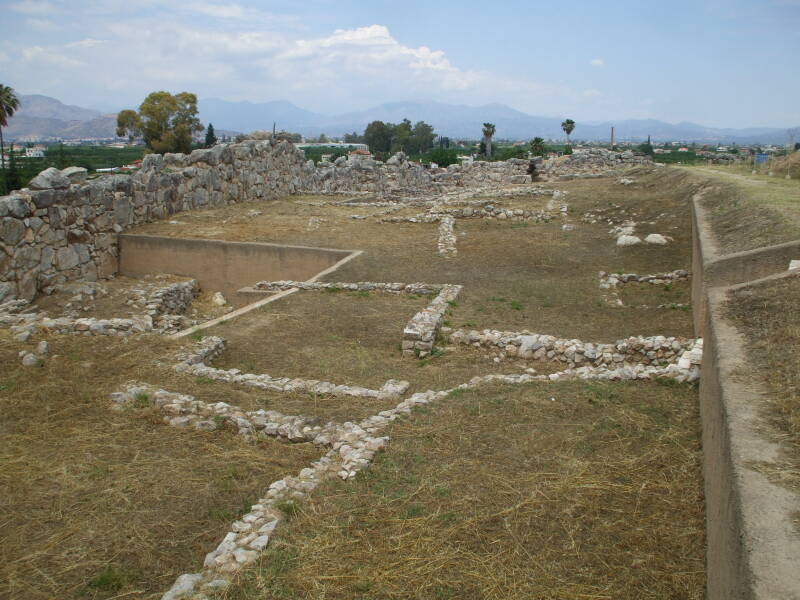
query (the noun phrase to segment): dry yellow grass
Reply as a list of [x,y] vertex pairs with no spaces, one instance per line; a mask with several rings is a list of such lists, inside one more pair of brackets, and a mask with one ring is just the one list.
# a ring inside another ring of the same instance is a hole
[[687,385],[576,383],[486,388],[449,397],[433,408],[416,412],[409,420],[391,428],[392,446],[350,484],[331,484],[301,506],[300,514],[280,533],[257,567],[248,571],[224,597],[230,600],[263,599],[508,599],[701,599],[704,591],[704,518],[700,476],[696,391]]
[[164,426],[159,415],[147,410],[111,411],[108,394],[130,379],[148,381],[179,392],[192,388],[192,381],[181,382],[152,363],[154,359],[170,360],[175,347],[156,337],[143,337],[126,341],[110,338],[51,337],[49,353],[40,367],[21,368],[17,354],[19,347],[4,330],[0,334],[0,411],[3,415],[0,442],[0,490],[0,597],[19,600],[128,597],[157,599],[180,573],[197,569],[205,555],[229,528],[230,522],[264,492],[269,483],[306,466],[321,453],[307,444],[291,446],[268,440],[249,444],[231,433],[201,433]]
[[800,238],[800,181],[755,175],[724,167],[693,167],[685,170],[700,176],[693,179],[696,183],[706,188],[702,203],[709,210],[712,229],[722,253],[733,253],[786,242]]
[[732,293],[726,308],[729,316],[746,337],[746,349],[751,361],[749,371],[755,379],[766,391],[762,413],[770,424],[772,436],[784,446],[786,453],[777,464],[765,466],[767,471],[782,482],[800,489],[800,368],[800,310],[800,276],[794,276],[754,287],[742,289]]
[[[478,390],[393,428],[394,445],[356,483],[325,485],[236,594],[245,597],[308,598],[575,598],[695,598],[702,587],[702,526],[698,479],[695,394],[689,389],[652,385],[592,386],[568,385]],[[8,332],[0,332],[0,409],[4,413],[0,481],[10,500],[1,508],[0,595],[15,598],[157,598],[179,573],[196,570],[231,522],[272,481],[299,469],[321,452],[305,445],[249,444],[225,432],[206,434],[171,429],[145,409],[112,413],[107,395],[128,380],[144,381],[201,399],[351,421],[389,406],[361,399],[271,394],[174,373],[170,368],[179,343],[150,335],[128,340],[51,336],[51,353],[40,368],[22,369]],[[649,273],[689,267],[688,197],[696,185],[672,169],[652,176],[639,172],[635,186],[622,187],[607,179],[565,183],[575,231],[563,232],[558,221],[545,225],[458,220],[459,256],[447,261],[436,255],[436,224],[380,225],[349,219],[360,207],[319,208],[302,205],[294,198],[179,215],[186,225],[155,223],[140,229],[146,233],[365,249],[365,253],[327,279],[345,281],[422,281],[466,285],[447,317],[452,327],[523,329],[602,342],[637,334],[691,335],[689,312],[610,307],[601,301],[597,270]],[[229,337],[231,346],[218,365],[280,376],[299,376],[376,387],[389,378],[407,378],[416,389],[448,387],[489,371],[520,372],[517,363],[487,364],[477,352],[459,351],[424,362],[399,357],[401,326],[428,299],[398,296],[298,293],[211,331]],[[676,237],[671,246],[618,249],[606,226],[579,223],[583,212],[615,202],[642,223],[640,233],[660,232]],[[310,216],[328,219],[309,231]],[[257,218],[244,216],[253,207],[264,213]],[[542,373],[561,367],[536,363]],[[540,205],[541,197],[513,201]]]

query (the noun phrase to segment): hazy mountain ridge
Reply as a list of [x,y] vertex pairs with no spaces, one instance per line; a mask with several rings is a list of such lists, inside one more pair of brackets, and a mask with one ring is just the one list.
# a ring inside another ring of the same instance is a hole
[[31,138],[35,137],[71,139],[90,138],[105,138],[114,137],[116,126],[116,114],[104,115],[100,111],[64,104],[56,99],[41,95],[19,95],[20,108],[8,121],[8,126],[4,131],[4,137],[10,140]]
[[[217,131],[230,130],[234,131],[271,130],[274,122],[278,129],[298,132],[307,136],[338,136],[355,131],[361,133],[369,122],[376,120],[399,122],[405,117],[414,122],[422,120],[433,125],[438,134],[455,138],[479,139],[483,122],[495,123],[497,139],[528,139],[538,135],[547,139],[563,139],[559,118],[530,115],[499,103],[495,103],[477,107],[428,101],[407,101],[387,103],[364,110],[332,115],[324,115],[301,108],[288,101],[254,102],[232,102],[214,98],[199,100],[200,117],[204,124],[213,123]],[[653,119],[632,119],[615,122],[583,123],[579,119],[572,137],[577,140],[603,141],[610,139],[610,127],[614,125],[617,140],[646,140],[649,135],[654,141],[675,140],[706,143],[763,143],[784,144],[788,140],[785,129],[752,127],[739,129],[707,127],[689,122],[673,124]],[[34,137],[71,139],[115,137],[115,115],[104,115],[99,111],[64,104],[54,98],[38,95],[22,95],[20,110],[10,120],[4,135],[10,140]]]

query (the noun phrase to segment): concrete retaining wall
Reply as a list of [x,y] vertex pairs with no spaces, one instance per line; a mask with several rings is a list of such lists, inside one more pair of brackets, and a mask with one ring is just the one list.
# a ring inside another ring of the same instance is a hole
[[192,277],[198,280],[201,289],[214,292],[219,291],[235,306],[252,301],[251,295],[237,295],[238,290],[263,280],[295,279],[305,281],[350,255],[350,251],[261,243],[251,243],[124,234],[120,236],[120,273],[136,277],[155,272],[163,272]]
[[800,257],[800,241],[720,257],[706,212],[699,194],[693,199],[694,275],[692,295],[696,333],[705,337],[700,394],[703,452],[703,466],[707,521],[707,597],[711,600],[771,600],[800,598],[800,538],[791,520],[800,504],[797,494],[771,482],[753,467],[760,461],[772,462],[779,456],[780,448],[766,437],[760,412],[762,391],[756,383],[744,379],[741,374],[747,367],[744,338],[725,316],[724,307],[731,289],[756,286],[779,277],[796,276],[785,272],[790,259]]

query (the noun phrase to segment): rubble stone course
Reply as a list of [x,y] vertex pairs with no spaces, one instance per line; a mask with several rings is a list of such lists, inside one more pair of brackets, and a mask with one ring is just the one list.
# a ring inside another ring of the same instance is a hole
[[611,274],[604,271],[599,271],[600,288],[607,289],[630,283],[645,283],[655,285],[662,285],[673,281],[688,280],[690,277],[690,271],[680,269],[670,272],[647,275],[627,274],[617,273]]
[[478,348],[496,350],[499,358],[515,357],[525,359],[544,360],[566,362],[571,366],[586,365],[613,367],[620,367],[633,363],[646,365],[675,363],[686,353],[697,347],[698,340],[663,336],[645,337],[640,336],[628,338],[611,343],[589,343],[574,339],[561,339],[553,336],[528,332],[507,332],[487,329],[482,331],[469,331],[460,329],[445,333],[452,344],[472,346]]

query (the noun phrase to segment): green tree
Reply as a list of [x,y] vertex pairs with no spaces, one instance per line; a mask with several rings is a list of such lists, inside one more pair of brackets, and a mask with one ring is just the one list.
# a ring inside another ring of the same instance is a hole
[[117,137],[127,137],[131,144],[135,138],[141,136],[141,120],[138,113],[134,110],[126,109],[127,110],[120,111],[117,116],[117,126],[116,133]]
[[368,146],[371,152],[389,152],[391,149],[394,130],[394,125],[377,120],[368,124],[364,133],[364,141]]
[[355,131],[349,134],[345,134],[343,137],[343,141],[346,143],[365,143],[363,136],[358,135]]
[[434,141],[436,136],[433,127],[423,121],[419,121],[414,125],[412,138],[413,154],[422,154],[427,152],[433,148]]
[[565,119],[561,124],[561,129],[565,132],[567,140],[567,145],[571,144],[569,135],[574,131],[576,124],[573,119]]
[[530,143],[530,151],[533,156],[545,156],[546,150],[544,139],[540,137],[534,137]]
[[458,163],[458,157],[456,151],[453,149],[437,148],[430,151],[428,155],[429,160],[435,163],[441,167],[446,167],[452,164]]
[[491,123],[484,123],[482,131],[483,135],[483,140],[486,158],[491,158],[492,154],[492,139],[496,131],[496,126]]
[[638,151],[650,156],[654,156],[654,149],[649,139],[647,142],[643,143],[638,146]]
[[15,112],[19,109],[20,103],[15,91],[10,87],[0,84],[0,167],[5,170],[5,160],[2,131],[2,128],[8,126],[8,118],[12,117]]
[[393,127],[393,131],[391,148],[392,152],[403,151],[411,155],[415,150],[413,140],[413,128],[410,120],[406,119]]
[[[148,148],[155,153],[178,152],[189,153],[191,149],[193,134],[202,130],[203,128],[198,118],[197,99],[195,94],[184,92],[173,95],[164,91],[150,93],[138,108],[138,123],[141,133]],[[118,115],[118,133],[121,127],[131,135],[127,125],[137,125],[127,111],[121,111],[127,114],[122,124]]]
[[209,123],[206,131],[205,140],[205,147],[210,148],[214,146],[218,142],[214,129],[213,124]]

